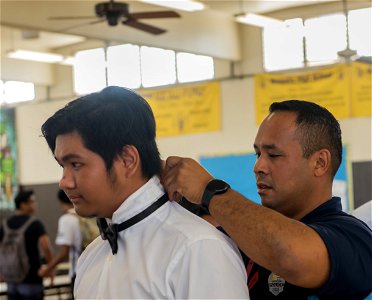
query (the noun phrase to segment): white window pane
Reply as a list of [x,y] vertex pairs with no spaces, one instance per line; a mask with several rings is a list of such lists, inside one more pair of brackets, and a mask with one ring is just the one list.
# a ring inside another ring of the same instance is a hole
[[99,91],[106,86],[106,71],[105,54],[103,48],[87,50],[77,52],[75,56],[74,65],[74,84],[75,92],[79,94],[87,94],[93,92]]
[[0,80],[0,105],[4,103],[5,101],[4,88],[4,84],[2,80]]
[[35,97],[34,85],[33,83],[29,83],[16,81],[8,81],[4,83],[4,99],[6,103],[12,103],[26,101],[30,101],[34,99]]
[[350,48],[356,51],[359,56],[372,56],[372,50],[371,52],[372,44],[371,38],[372,36],[372,8],[364,8],[366,9],[361,9],[350,11],[349,16],[349,26]]
[[141,63],[142,85],[145,87],[159,86],[163,85],[172,84],[176,82],[175,57],[175,52],[171,50],[166,50],[157,48],[142,46],[141,49]]
[[214,66],[212,57],[180,52],[182,53],[177,53],[177,76],[179,82],[189,82],[203,80],[212,79],[214,76]]
[[303,54],[303,27],[301,19],[285,20],[285,27],[276,26],[263,28],[263,40],[264,62],[264,66],[265,70],[270,71],[295,68],[299,68],[303,66],[304,59]]
[[124,45],[113,46],[109,47],[107,51],[107,63],[108,81],[108,85],[113,85],[131,88],[136,88],[140,87],[141,83],[140,65],[140,61],[139,46],[128,44]]
[[328,63],[338,60],[338,56],[337,52],[346,49],[346,17],[342,14],[336,14],[334,15],[329,15],[311,19],[305,21],[306,46],[307,54],[307,59],[311,62],[320,63],[318,62]]

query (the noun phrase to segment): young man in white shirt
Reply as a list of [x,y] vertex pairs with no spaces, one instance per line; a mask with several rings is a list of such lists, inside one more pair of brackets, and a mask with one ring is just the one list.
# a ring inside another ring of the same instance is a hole
[[58,111],[43,124],[42,131],[54,156],[63,169],[60,186],[66,193],[74,205],[76,212],[83,217],[98,217],[102,235],[91,243],[79,258],[74,292],[77,299],[99,298],[104,299],[144,299],[151,298],[182,299],[192,298],[207,299],[249,299],[245,270],[238,250],[232,241],[209,224],[186,210],[176,203],[169,202],[159,179],[161,172],[161,161],[155,139],[155,121],[151,108],[143,98],[131,90],[117,87],[108,87],[98,93],[94,93],[71,102],[65,107]]
[[57,196],[64,213],[58,220],[58,229],[55,242],[59,247],[59,252],[53,259],[53,260],[39,270],[39,275],[43,277],[52,275],[57,265],[63,262],[67,259],[69,260],[69,275],[71,279],[71,287],[73,291],[76,272],[76,268],[77,260],[81,252],[82,238],[78,216],[77,216],[72,203],[63,190],[58,190]]

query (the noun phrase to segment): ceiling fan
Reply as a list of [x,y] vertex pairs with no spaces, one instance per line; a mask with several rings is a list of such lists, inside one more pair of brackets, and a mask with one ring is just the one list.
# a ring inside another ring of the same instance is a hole
[[90,25],[107,21],[109,26],[117,26],[119,22],[124,25],[147,32],[148,33],[156,35],[161,34],[166,32],[166,30],[150,25],[137,21],[140,19],[165,18],[170,18],[181,17],[177,12],[166,10],[168,11],[159,11],[143,12],[129,13],[129,6],[127,3],[119,2],[114,2],[114,0],[109,0],[111,1],[99,3],[95,5],[95,12],[96,16],[85,16],[53,17],[48,18],[51,20],[61,20],[84,19],[98,18],[98,20],[85,24],[81,24],[76,26],[72,26],[64,29],[67,30],[86,25]]

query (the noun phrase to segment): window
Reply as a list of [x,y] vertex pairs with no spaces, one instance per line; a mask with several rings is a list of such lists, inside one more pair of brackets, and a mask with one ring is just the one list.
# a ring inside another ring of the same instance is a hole
[[4,84],[2,80],[0,80],[0,105],[4,103],[5,103],[4,87]]
[[358,55],[363,56],[372,56],[371,44],[372,28],[371,24],[372,16],[372,8],[362,9],[354,10],[349,13],[349,26],[350,44],[350,48],[357,51]]
[[214,67],[213,60],[210,56],[197,55],[189,53],[179,52],[181,53],[177,53],[177,77],[178,81],[182,83],[185,82],[189,82],[210,79],[214,78]]
[[[265,28],[262,33],[263,45],[264,66],[265,70],[270,71],[302,67],[308,65],[316,65],[333,63],[339,60],[337,52],[344,50],[347,47],[346,18],[343,13],[337,13],[304,20],[302,25],[302,19],[287,20],[285,28]],[[353,10],[349,12],[349,30],[350,48],[357,51],[358,56],[371,56],[371,20],[372,8]]]
[[100,90],[108,85],[116,85],[136,89],[142,87],[150,87],[167,85],[179,82],[188,82],[212,79],[214,78],[214,62],[212,57],[182,52],[176,54],[175,51],[166,49],[128,44],[110,46],[105,49],[101,48],[81,51],[77,52],[74,59],[74,84],[75,92],[79,94],[86,94]]
[[176,81],[175,56],[175,52],[171,50],[164,50],[164,49],[142,46],[140,51],[141,55],[141,63],[142,83],[144,87],[163,86],[161,85],[174,84]]
[[141,84],[140,63],[140,57],[139,46],[128,44],[124,44],[126,45],[121,45],[108,47],[107,52],[107,65],[108,85],[113,85],[131,88],[139,88]]
[[19,102],[30,101],[34,99],[35,97],[35,92],[34,85],[33,83],[14,81],[5,81],[7,82],[0,81],[0,104],[7,103],[15,103]]
[[307,58],[309,62],[317,63],[321,62],[328,63],[337,61],[338,57],[337,52],[346,49],[346,20],[345,16],[341,14],[334,15],[324,16],[317,18],[309,19],[305,21],[305,34]]
[[297,68],[302,67],[304,62],[303,50],[303,28],[302,19],[296,19],[286,20],[284,27],[277,26],[269,27],[265,27],[263,36],[264,52],[264,64],[269,72],[270,71],[292,68]]
[[95,49],[80,51],[76,53],[74,63],[74,83],[75,91],[79,94],[85,94],[98,91],[102,89],[106,86],[106,66],[104,49],[100,48],[99,49]]

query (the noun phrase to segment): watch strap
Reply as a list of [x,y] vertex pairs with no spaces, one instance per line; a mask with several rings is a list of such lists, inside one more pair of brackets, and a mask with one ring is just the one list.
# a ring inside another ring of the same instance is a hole
[[209,206],[210,202],[214,195],[222,194],[226,192],[230,187],[229,184],[222,180],[218,179],[211,179],[213,180],[209,181],[205,189],[202,197],[201,206],[209,215]]

